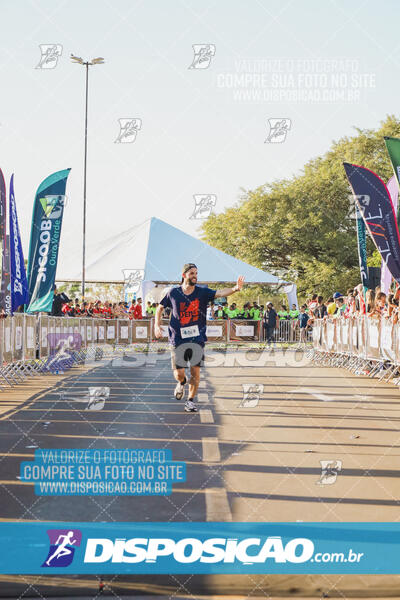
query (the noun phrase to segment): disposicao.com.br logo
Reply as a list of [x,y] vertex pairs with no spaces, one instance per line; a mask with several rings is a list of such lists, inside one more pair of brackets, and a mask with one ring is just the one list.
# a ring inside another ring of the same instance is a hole
[[229,538],[210,538],[203,540],[191,537],[178,540],[167,538],[137,538],[101,539],[91,538],[87,540],[84,563],[103,563],[111,560],[114,563],[137,563],[146,562],[156,563],[161,557],[169,557],[178,563],[232,563],[239,562],[245,564],[263,563],[270,558],[279,563],[291,562],[300,563],[308,561],[314,553],[314,545],[311,540],[304,538],[296,538],[289,541],[284,545],[280,536],[273,536],[265,539],[259,538],[248,538],[241,540]]
[[[369,554],[373,546],[359,539],[357,531],[350,531],[357,538],[350,544],[347,530],[337,535],[329,526],[318,527],[300,524],[295,527],[286,523],[281,533],[277,525],[233,523],[199,523],[193,526],[190,533],[185,532],[186,527],[179,523],[126,523],[114,523],[105,525],[76,523],[69,528],[65,523],[63,529],[47,529],[50,546],[38,565],[35,536],[28,534],[36,551],[26,555],[30,562],[35,555],[35,567],[27,565],[27,572],[42,572],[51,568],[52,572],[89,573],[135,573],[139,574],[186,573],[198,574],[217,573],[312,573],[365,572],[370,562]],[[299,530],[289,533],[288,528]],[[26,566],[21,564],[20,570]]]

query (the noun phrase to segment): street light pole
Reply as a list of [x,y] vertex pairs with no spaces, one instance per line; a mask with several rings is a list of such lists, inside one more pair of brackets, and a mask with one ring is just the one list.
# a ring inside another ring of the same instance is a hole
[[82,253],[82,284],[81,291],[82,299],[86,298],[85,297],[86,269],[86,200],[87,178],[87,132],[88,110],[88,86],[89,66],[97,64],[104,64],[104,58],[96,58],[89,61],[82,61],[84,60],[71,54],[71,60],[76,63],[84,65],[86,69],[85,101],[85,123],[84,146],[84,175],[83,198],[83,230]]

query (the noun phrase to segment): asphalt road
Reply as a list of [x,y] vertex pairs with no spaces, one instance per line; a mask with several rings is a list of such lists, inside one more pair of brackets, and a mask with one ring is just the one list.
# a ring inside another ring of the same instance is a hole
[[[175,401],[169,359],[154,353],[144,357],[130,351],[126,357],[78,367],[63,376],[38,377],[0,395],[0,520],[57,521],[186,521],[396,521],[399,514],[400,396],[397,387],[336,369],[315,367],[303,356],[292,351],[260,354],[240,350],[210,353],[199,393],[199,413],[185,414],[182,402]],[[149,448],[172,449],[173,459],[187,462],[187,482],[175,485],[171,497],[36,497],[33,486],[18,480],[20,461],[33,459],[35,448]],[[400,585],[399,576],[201,576],[105,577],[109,594],[173,594],[188,597],[211,594],[231,594],[247,596],[305,596],[380,597],[395,595]],[[79,576],[69,578],[1,575],[0,596],[84,596],[94,597],[100,583],[97,577]],[[89,410],[83,397],[91,386],[111,388],[102,410]],[[324,474],[322,460],[330,463],[333,471]]]

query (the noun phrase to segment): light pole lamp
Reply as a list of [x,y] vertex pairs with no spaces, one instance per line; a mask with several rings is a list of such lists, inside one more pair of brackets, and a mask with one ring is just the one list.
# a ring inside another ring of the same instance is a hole
[[85,123],[84,146],[84,179],[83,202],[83,236],[82,259],[82,289],[81,291],[83,300],[85,297],[85,279],[86,275],[85,270],[86,240],[86,185],[87,163],[87,131],[88,109],[88,82],[89,66],[105,63],[102,57],[92,59],[91,61],[85,61],[80,57],[71,54],[71,61],[78,64],[84,65],[86,69],[85,105]]

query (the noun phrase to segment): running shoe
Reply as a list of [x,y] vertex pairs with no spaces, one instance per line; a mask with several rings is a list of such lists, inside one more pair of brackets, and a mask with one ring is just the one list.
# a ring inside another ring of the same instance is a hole
[[198,412],[198,409],[195,402],[192,400],[188,399],[185,403],[185,407],[184,407],[186,412]]
[[184,391],[184,386],[185,386],[187,379],[186,381],[186,377],[183,383],[179,382],[177,384],[174,393],[174,395],[177,400],[181,400],[183,398],[185,390]]

